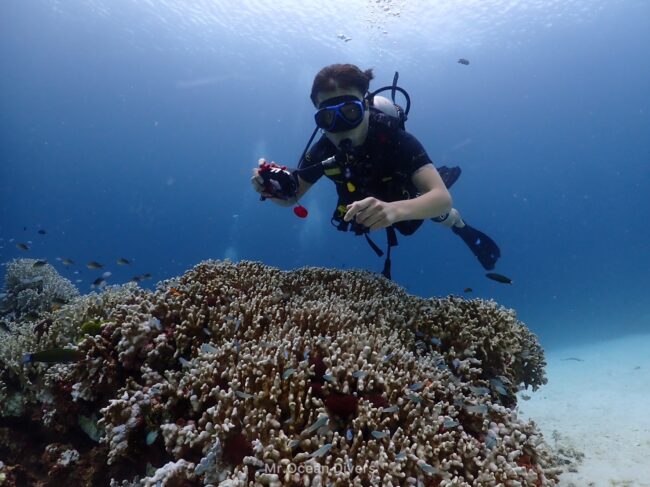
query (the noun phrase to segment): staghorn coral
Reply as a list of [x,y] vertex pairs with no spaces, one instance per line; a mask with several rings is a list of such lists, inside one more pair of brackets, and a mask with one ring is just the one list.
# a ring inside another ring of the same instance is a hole
[[96,414],[101,444],[89,449],[69,441],[80,456],[79,465],[90,465],[85,456],[104,454],[104,466],[94,464],[93,481],[122,485],[343,485],[394,485],[487,486],[491,485],[526,486],[554,485],[557,477],[541,437],[533,425],[516,418],[514,393],[522,383],[535,388],[545,383],[543,353],[534,336],[508,311],[491,302],[453,298],[424,300],[407,294],[392,282],[363,272],[307,268],[285,273],[258,263],[204,262],[174,281],[162,282],[154,293],[134,289],[122,300],[104,304],[106,323],[99,335],[85,337],[77,347],[87,355],[82,363],[50,367],[44,375],[42,401],[29,412],[51,429],[73,438],[80,428],[76,422],[63,419],[62,410],[88,418]]

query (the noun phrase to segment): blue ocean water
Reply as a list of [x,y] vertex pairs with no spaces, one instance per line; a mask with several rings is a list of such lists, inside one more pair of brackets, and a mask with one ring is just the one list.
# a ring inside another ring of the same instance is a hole
[[[449,231],[427,222],[413,237],[403,238],[393,254],[393,278],[411,292],[426,297],[461,293],[470,286],[475,297],[491,298],[515,310],[549,348],[650,330],[650,104],[650,4],[644,0],[395,2],[388,0],[313,2],[92,0],[84,1],[6,0],[0,10],[0,262],[23,256],[47,259],[85,292],[101,271],[86,270],[84,263],[98,260],[112,272],[109,283],[127,282],[134,274],[152,273],[154,281],[176,276],[205,258],[253,259],[285,269],[309,266],[381,270],[382,264],[362,238],[338,232],[328,223],[336,202],[333,184],[323,178],[302,201],[311,214],[302,221],[289,209],[260,201],[248,183],[259,156],[294,167],[313,128],[313,108],[308,98],[313,76],[325,65],[345,61],[376,70],[372,89],[390,83],[396,70],[414,102],[406,128],[421,141],[436,164],[459,165],[464,170],[451,195],[466,220],[498,241],[503,255],[495,270],[514,279],[511,287],[485,279],[484,270],[458,238]],[[77,264],[66,269],[56,258],[72,258]],[[116,266],[119,257],[134,261],[131,266]],[[27,253],[15,247],[18,242],[31,242]]]

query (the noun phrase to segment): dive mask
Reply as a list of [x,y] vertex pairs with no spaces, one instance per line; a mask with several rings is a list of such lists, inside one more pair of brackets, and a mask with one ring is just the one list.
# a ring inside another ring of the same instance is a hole
[[360,125],[363,120],[365,113],[365,107],[363,101],[352,95],[345,95],[324,100],[319,106],[319,109],[314,116],[316,124],[319,128],[329,132],[340,132],[350,130]]

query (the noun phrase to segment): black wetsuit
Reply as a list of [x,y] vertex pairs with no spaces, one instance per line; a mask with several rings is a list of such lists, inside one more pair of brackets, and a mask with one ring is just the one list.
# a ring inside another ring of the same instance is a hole
[[[308,183],[312,184],[325,175],[335,182],[339,199],[332,223],[338,224],[343,211],[341,207],[367,197],[374,197],[382,201],[389,202],[414,198],[419,194],[412,181],[412,175],[421,167],[432,163],[421,143],[412,135],[401,129],[395,119],[373,110],[370,115],[367,138],[363,144],[343,153],[324,135],[313,145],[300,162],[299,169],[299,176]],[[394,225],[403,235],[410,235],[421,225],[422,220],[401,221]],[[323,166],[321,162],[338,153],[337,164],[329,169]],[[356,234],[363,233],[363,228],[353,228]]]

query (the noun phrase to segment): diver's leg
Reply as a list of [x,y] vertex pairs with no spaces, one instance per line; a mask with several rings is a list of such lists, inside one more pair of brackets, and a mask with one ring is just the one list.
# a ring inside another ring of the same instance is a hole
[[449,228],[462,239],[486,270],[492,270],[500,256],[500,250],[497,244],[489,237],[484,233],[472,227],[462,220],[459,211],[453,208],[447,215],[446,214],[431,220]]

